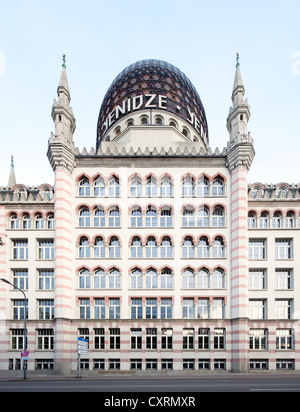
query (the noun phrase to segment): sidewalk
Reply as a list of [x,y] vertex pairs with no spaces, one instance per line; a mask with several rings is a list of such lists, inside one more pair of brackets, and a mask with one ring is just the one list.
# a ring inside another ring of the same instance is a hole
[[[79,377],[75,374],[66,375],[50,374],[34,371],[27,371],[27,380],[33,381],[48,380],[54,381],[79,380],[150,380],[175,380],[179,379],[194,380],[242,379],[245,380],[258,379],[300,379],[300,372],[296,372],[292,371],[284,372],[268,371],[245,373],[215,372],[189,373],[181,371],[169,373],[162,373],[161,371],[153,372],[102,372],[98,373],[92,372],[81,372]],[[20,381],[24,380],[23,371],[4,372],[0,371],[0,382],[16,381]]]

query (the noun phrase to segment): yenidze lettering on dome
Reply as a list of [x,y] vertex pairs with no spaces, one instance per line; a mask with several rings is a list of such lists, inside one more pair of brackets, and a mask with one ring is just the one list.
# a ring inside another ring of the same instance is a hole
[[112,111],[109,114],[105,121],[103,122],[101,132],[101,136],[106,133],[106,132],[112,125],[115,121],[119,119],[124,115],[137,110],[150,108],[149,109],[155,108],[158,109],[167,109],[167,97],[163,95],[149,94],[144,95],[142,94],[123,101],[121,105],[116,106],[116,108]]

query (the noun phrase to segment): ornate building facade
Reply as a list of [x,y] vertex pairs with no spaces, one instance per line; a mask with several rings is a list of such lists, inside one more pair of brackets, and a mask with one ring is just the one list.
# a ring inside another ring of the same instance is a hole
[[76,149],[74,137],[76,122],[70,103],[71,99],[64,61],[52,113],[55,129],[48,140],[48,157],[54,172],[55,184],[31,188],[15,182],[13,162],[8,185],[0,188],[0,236],[4,244],[0,248],[0,276],[27,293],[27,303],[18,290],[0,281],[0,370],[16,370],[22,367],[20,353],[24,346],[24,318],[26,313],[27,327],[28,370],[52,370],[60,374],[77,373],[77,338],[88,339],[88,354],[80,356],[80,368],[91,371],[207,371],[249,372],[255,370],[299,370],[300,259],[295,252],[300,245],[300,187],[288,184],[268,185],[248,184],[248,172],[255,154],[253,140],[247,129],[250,111],[237,58],[231,106],[227,119],[228,141],[223,151],[210,149],[207,121],[204,108],[198,93],[188,78],[176,67],[160,60],[144,60],[129,66],[115,79],[105,95],[98,118],[96,146],[89,151]]

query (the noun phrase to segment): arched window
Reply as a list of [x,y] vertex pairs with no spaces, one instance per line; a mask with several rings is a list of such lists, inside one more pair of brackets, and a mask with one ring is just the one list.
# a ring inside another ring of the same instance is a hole
[[31,229],[31,219],[29,214],[27,213],[26,212],[23,216],[22,221],[22,228],[25,229]]
[[171,240],[168,236],[164,236],[166,237],[163,237],[160,249],[161,249],[161,258],[172,258],[173,255],[172,250],[172,245]]
[[191,207],[187,207],[183,210],[182,225],[184,227],[194,227],[195,225],[195,216],[194,209]]
[[112,258],[120,258],[121,256],[121,249],[119,241],[117,237],[112,237],[109,244],[109,257]]
[[157,258],[158,256],[157,244],[155,238],[151,236],[149,237],[148,237],[146,245],[146,257],[149,258]]
[[211,288],[216,289],[221,289],[225,287],[225,275],[223,270],[219,268],[218,268],[212,273],[211,280]]
[[157,212],[155,207],[151,206],[149,206],[146,212],[146,227],[157,227]]
[[141,125],[147,125],[149,123],[148,116],[144,116],[146,115],[142,116],[141,121]]
[[157,195],[157,183],[156,179],[152,176],[151,176],[147,179],[146,184],[146,196],[149,197],[156,197]]
[[101,197],[105,197],[105,183],[102,177],[99,176],[95,181],[94,184],[94,196]]
[[215,258],[221,258],[225,257],[225,250],[224,243],[222,237],[218,236],[220,237],[216,237],[212,247],[212,257]]
[[193,258],[195,257],[194,244],[192,237],[188,236],[186,238],[185,236],[184,242],[182,248],[182,254],[183,258]]
[[158,288],[158,276],[157,272],[154,268],[150,268],[146,273],[146,288],[149,289],[153,289]]
[[119,227],[121,226],[120,219],[120,215],[119,208],[116,206],[109,211],[109,227]]
[[223,227],[224,225],[224,212],[223,208],[219,207],[217,207],[213,210],[212,217],[212,226],[215,227]]
[[130,190],[130,195],[133,197],[141,197],[142,195],[142,184],[141,180],[137,177],[136,177],[131,181]]
[[90,246],[87,238],[86,237],[82,237],[80,240],[79,247],[79,257],[82,258],[90,258]]
[[197,280],[197,288],[201,289],[205,289],[209,288],[209,271],[205,268],[201,268],[198,273]]
[[91,276],[90,272],[86,269],[84,269],[80,271],[79,276],[79,288],[82,289],[87,289],[91,288]]
[[107,286],[111,289],[119,289],[121,286],[121,275],[119,270],[115,268],[113,268],[109,273],[109,286]]
[[198,210],[197,222],[197,226],[200,227],[208,227],[209,225],[209,211],[207,207],[203,207]]
[[277,189],[276,194],[277,198],[285,198],[287,197],[287,193],[288,191],[286,187],[285,186],[281,186]]
[[143,276],[142,271],[138,268],[134,268],[131,273],[131,288],[136,289],[142,289],[143,287]]
[[55,219],[54,214],[50,214],[49,216],[48,214],[47,221],[47,228],[50,229],[54,229],[55,227]]
[[203,176],[198,180],[197,191],[197,196],[201,197],[208,196],[209,194],[209,182],[207,178]]
[[90,196],[90,184],[88,179],[86,178],[84,178],[80,180],[79,185],[79,196],[83,197],[88,196]]
[[183,273],[183,288],[195,288],[195,275],[194,270],[190,269],[192,268],[187,268]]
[[85,208],[81,208],[79,214],[79,227],[90,227],[90,212],[88,208],[84,207]]
[[160,220],[160,226],[163,227],[172,227],[172,211],[170,207],[168,206],[164,206],[161,211]]
[[194,188],[194,179],[190,176],[186,176],[183,181],[182,186],[182,196],[185,197],[190,197],[194,196],[195,193]]
[[42,214],[37,214],[35,217],[35,228],[38,229],[44,229],[44,220]]
[[120,195],[120,186],[119,179],[115,176],[114,176],[110,179],[109,186],[109,196],[112,197],[119,197]]
[[94,250],[94,257],[97,258],[105,258],[106,253],[105,252],[105,244],[103,238],[104,237],[99,236],[95,239]]
[[100,268],[96,270],[94,274],[94,288],[99,289],[105,289],[106,287],[106,275],[104,269]]
[[262,189],[258,186],[254,186],[251,190],[252,196],[252,198],[256,198],[261,191],[262,193]]
[[275,228],[282,228],[282,216],[281,212],[276,212],[273,214],[272,223],[272,227]]
[[154,121],[156,125],[163,125],[163,118],[160,116],[155,116],[155,117]]
[[171,269],[167,268],[163,268],[161,272],[161,288],[168,289],[172,288],[173,286],[173,277]]
[[212,196],[223,196],[225,193],[225,189],[224,181],[220,176],[213,181],[212,190]]
[[94,227],[105,227],[105,212],[103,208],[99,206],[94,210]]
[[252,212],[248,213],[248,227],[249,229],[254,228],[256,228],[256,214]]
[[142,227],[143,225],[142,213],[141,208],[137,207],[131,211],[131,227]]
[[160,196],[163,197],[170,197],[173,195],[172,186],[172,182],[170,178],[165,176],[161,182],[160,189]]
[[200,236],[199,242],[197,248],[197,254],[198,258],[206,258],[210,256],[209,249],[209,244],[208,240],[206,236],[202,236],[201,238]]
[[294,212],[290,211],[291,212],[287,212],[285,222],[285,227],[288,228],[294,228],[295,226],[295,216]]
[[262,228],[269,228],[269,223],[270,219],[269,214],[268,212],[262,212],[259,219],[259,227]]
[[10,216],[10,223],[9,228],[12,229],[18,229],[19,227],[19,221],[18,217],[16,213],[15,213]]
[[134,258],[142,258],[143,256],[143,250],[142,243],[139,237],[137,236],[135,236],[132,241],[131,246],[131,257]]

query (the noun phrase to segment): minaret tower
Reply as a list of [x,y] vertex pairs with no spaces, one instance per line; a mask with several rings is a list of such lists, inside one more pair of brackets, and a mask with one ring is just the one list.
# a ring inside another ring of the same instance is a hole
[[249,300],[248,295],[248,227],[247,223],[248,209],[248,172],[253,160],[255,154],[253,144],[253,140],[247,131],[247,127],[250,116],[250,107],[247,100],[244,97],[245,91],[240,70],[239,54],[237,53],[236,71],[235,76],[232,97],[232,103],[227,120],[227,127],[230,137],[227,148],[227,163],[231,176],[231,272],[231,308],[232,330],[232,372],[248,372],[249,367],[248,352],[249,339],[248,332],[248,326],[249,322],[248,311]]
[[73,272],[72,259],[72,176],[75,165],[75,148],[73,139],[76,123],[70,103],[71,99],[67,80],[65,55],[64,54],[60,81],[57,91],[58,97],[58,101],[54,100],[52,111],[52,116],[55,126],[55,134],[51,134],[48,144],[48,157],[55,174],[55,288],[55,361],[57,373],[69,373],[71,369],[71,353],[70,346],[72,307],[74,303],[71,298],[72,294],[72,276]]

